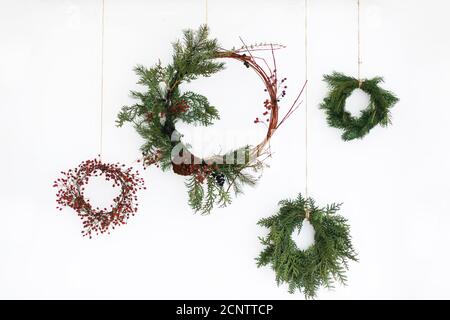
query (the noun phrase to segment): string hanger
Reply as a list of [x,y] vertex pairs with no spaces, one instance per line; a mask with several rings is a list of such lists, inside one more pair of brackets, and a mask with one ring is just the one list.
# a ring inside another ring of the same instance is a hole
[[[308,163],[308,120],[308,84],[305,88],[304,109],[305,107],[305,199],[308,199],[308,176],[309,172]],[[305,59],[304,63],[305,77],[305,81],[308,82],[308,0],[304,0],[304,53]],[[305,209],[305,217],[309,222],[310,218],[310,214],[309,209],[306,204]]]
[[205,0],[205,24],[207,27],[208,23],[208,0]]
[[101,159],[103,149],[103,120],[104,98],[104,40],[105,18],[105,0],[101,0],[101,44],[100,48],[101,54],[100,52],[101,58],[100,69],[100,122],[99,151],[99,155]]
[[362,62],[361,55],[361,45],[360,18],[360,0],[357,0],[357,45],[358,55],[358,59],[357,64],[358,62],[358,74],[359,88],[361,88],[361,86],[364,81],[365,80],[361,79],[361,66]]

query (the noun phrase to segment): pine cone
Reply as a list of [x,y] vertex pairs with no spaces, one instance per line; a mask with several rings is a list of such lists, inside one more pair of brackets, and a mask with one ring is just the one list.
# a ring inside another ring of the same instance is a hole
[[222,187],[224,185],[225,181],[225,175],[222,173],[214,171],[213,173],[212,171],[212,175],[215,179],[217,184]]

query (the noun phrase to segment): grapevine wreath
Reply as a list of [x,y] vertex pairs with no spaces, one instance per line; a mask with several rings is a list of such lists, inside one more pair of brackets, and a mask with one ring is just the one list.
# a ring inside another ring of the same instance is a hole
[[[145,92],[132,91],[131,96],[139,101],[135,105],[124,106],[118,116],[117,125],[121,126],[126,122],[131,122],[138,133],[145,141],[141,148],[144,167],[154,164],[166,170],[171,168],[176,174],[188,177],[187,184],[190,206],[197,212],[208,214],[217,205],[224,206],[231,202],[231,192],[241,193],[244,185],[254,185],[258,178],[255,174],[264,167],[264,161],[270,154],[269,142],[273,134],[298,106],[298,101],[303,90],[299,94],[283,118],[279,122],[279,102],[286,94],[285,78],[278,80],[274,51],[284,47],[274,44],[244,45],[239,49],[225,50],[220,48],[216,39],[208,39],[208,26],[201,26],[197,31],[189,30],[184,31],[184,39],[173,44],[173,62],[163,67],[160,62],[149,69],[138,65],[135,70],[140,79],[138,83],[147,87]],[[226,58],[240,61],[247,68],[254,70],[262,80],[269,97],[264,102],[264,119],[256,118],[254,123],[264,123],[267,127],[267,133],[262,141],[256,146],[246,146],[222,155],[216,155],[206,158],[200,158],[190,152],[188,146],[182,142],[182,134],[176,130],[176,123],[180,121],[190,124],[207,126],[212,125],[214,120],[219,119],[219,112],[208,100],[205,96],[189,91],[183,92],[179,89],[181,84],[194,80],[202,76],[207,77],[224,69],[224,63],[217,60]],[[256,51],[267,51],[271,52],[272,67],[262,58],[255,55]]]
[[[334,72],[330,75],[325,75],[324,79],[328,84],[331,90],[328,95],[323,101],[320,107],[325,110],[327,117],[328,124],[333,127],[338,128],[343,130],[342,139],[347,141],[357,138],[363,138],[371,129],[377,125],[386,126],[390,123],[390,110],[399,99],[392,93],[379,87],[378,84],[384,80],[380,77],[376,77],[372,79],[359,80],[355,78],[347,76],[341,73]],[[359,117],[355,118],[349,112],[345,110],[345,104],[347,99],[356,88],[360,88],[370,96],[370,103],[365,109],[361,111]]]
[[[356,254],[351,243],[350,231],[346,219],[335,213],[339,210],[340,204],[331,204],[324,208],[318,208],[312,198],[304,199],[300,193],[296,199],[280,201],[280,209],[276,215],[262,219],[257,224],[269,228],[268,236],[259,238],[265,247],[257,259],[258,267],[271,265],[276,274],[276,280],[278,284],[287,283],[291,294],[297,289],[304,292],[306,298],[314,298],[319,287],[323,286],[331,288],[335,279],[345,285],[346,279],[345,271],[348,267],[349,260],[357,261]],[[292,234],[297,227],[299,231],[305,219],[309,219],[315,231],[315,243],[306,250],[300,250],[292,239]]]
[[[139,172],[132,173],[132,168],[125,168],[125,165],[104,163],[99,159],[83,161],[77,168],[68,170],[67,172],[61,172],[62,176],[55,181],[53,187],[57,188],[57,201],[59,210],[66,206],[70,207],[76,211],[83,222],[84,229],[82,235],[91,238],[93,233],[95,234],[108,232],[110,227],[113,229],[118,226],[126,223],[130,216],[134,216],[138,205],[135,201],[137,200],[136,193],[139,189],[145,189],[143,179],[139,177]],[[113,181],[113,187],[120,187],[121,191],[120,195],[113,199],[114,202],[109,209],[94,208],[84,194],[85,186],[88,184],[90,177],[104,176],[107,181]]]

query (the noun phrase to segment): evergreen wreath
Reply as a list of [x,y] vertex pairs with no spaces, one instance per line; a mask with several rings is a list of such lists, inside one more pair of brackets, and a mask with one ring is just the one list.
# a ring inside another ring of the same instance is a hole
[[[231,193],[240,194],[244,185],[254,186],[258,179],[258,173],[264,166],[264,161],[270,154],[269,141],[276,130],[298,107],[299,94],[285,116],[279,121],[279,102],[286,94],[285,78],[278,81],[274,51],[284,47],[276,44],[262,44],[247,46],[244,42],[241,48],[228,50],[220,49],[216,39],[208,39],[208,28],[204,24],[197,31],[185,30],[183,40],[173,43],[173,62],[163,67],[161,62],[150,68],[139,65],[134,69],[140,79],[138,83],[146,87],[146,91],[142,92],[131,91],[131,96],[139,101],[135,105],[124,106],[118,116],[117,125],[121,126],[126,122],[132,123],[138,133],[145,141],[141,148],[144,167],[154,164],[164,170],[172,169],[176,174],[188,177],[187,184],[190,206],[197,212],[208,215],[215,205],[225,206],[231,202]],[[258,117],[253,122],[266,124],[267,133],[261,143],[254,147],[246,146],[222,155],[216,155],[206,158],[201,158],[191,153],[188,146],[182,142],[182,134],[176,130],[176,124],[181,121],[188,124],[208,126],[220,117],[218,110],[210,104],[205,96],[190,91],[182,92],[179,86],[201,77],[208,77],[224,69],[224,63],[216,60],[226,58],[240,61],[246,68],[253,69],[263,81],[269,97],[264,103],[263,120]],[[257,51],[271,51],[273,66],[269,66],[265,59],[253,55]]]
[[[328,124],[333,127],[338,128],[343,130],[342,139],[346,141],[358,138],[362,138],[374,127],[379,124],[384,127],[390,124],[390,110],[399,99],[393,93],[379,87],[379,83],[384,80],[380,77],[376,77],[372,79],[359,80],[355,78],[347,76],[341,73],[334,72],[330,75],[324,75],[324,81],[328,84],[330,91],[328,95],[323,101],[320,108],[325,110],[327,117]],[[359,117],[353,117],[349,112],[345,110],[345,104],[347,99],[356,88],[360,88],[370,96],[370,103],[365,109],[361,111]]]
[[[348,268],[349,260],[357,261],[356,254],[352,246],[349,227],[346,219],[335,213],[340,209],[340,204],[331,204],[322,209],[316,206],[314,200],[310,198],[306,199],[299,194],[295,200],[281,200],[278,214],[259,220],[259,225],[269,228],[269,234],[265,237],[260,237],[260,241],[265,247],[256,260],[258,267],[271,265],[275,272],[277,284],[287,283],[289,287],[289,292],[294,293],[296,289],[304,293],[306,298],[314,298],[318,289],[322,286],[332,289],[334,280],[345,285],[347,279],[345,273]],[[306,250],[299,250],[291,236],[296,228],[300,230],[308,212],[309,220],[315,231],[315,243]]]
[[[126,165],[104,163],[99,159],[83,161],[77,168],[68,170],[67,172],[61,172],[62,177],[58,178],[52,186],[58,189],[56,196],[58,205],[57,209],[61,210],[66,206],[70,207],[76,211],[78,215],[82,220],[84,229],[82,235],[91,238],[93,233],[97,234],[108,232],[109,228],[115,229],[115,227],[126,223],[130,216],[134,216],[138,208],[136,192],[141,189],[145,189],[144,184],[144,180],[140,178],[138,172],[133,173],[131,168],[124,168]],[[107,181],[113,181],[113,187],[120,187],[121,191],[120,195],[113,199],[114,203],[109,209],[105,208],[101,209],[97,207],[95,208],[91,205],[90,200],[85,198],[84,191],[86,186],[89,182],[90,177],[102,176],[103,175]]]

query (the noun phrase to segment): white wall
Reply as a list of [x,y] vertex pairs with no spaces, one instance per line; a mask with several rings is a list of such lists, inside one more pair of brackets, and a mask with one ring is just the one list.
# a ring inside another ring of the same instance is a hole
[[[154,169],[143,172],[149,190],[140,193],[140,212],[127,225],[106,236],[91,240],[81,237],[79,220],[71,209],[56,212],[52,182],[60,172],[98,154],[99,119],[100,23],[100,0],[48,0],[34,1],[0,0],[0,135],[1,139],[0,228],[0,298],[304,298],[301,294],[289,295],[284,288],[276,288],[273,272],[269,268],[257,269],[254,260],[261,248],[257,236],[266,232],[255,225],[257,220],[275,212],[277,201],[304,191],[304,110],[297,112],[275,136],[272,143],[274,155],[257,188],[248,190],[227,208],[215,210],[210,216],[194,215],[188,206],[183,178]],[[321,76],[334,70],[356,75],[356,0],[312,0],[310,4],[309,65],[310,193],[319,203],[344,202],[341,213],[349,219],[360,262],[351,264],[348,287],[338,286],[334,292],[320,291],[319,299],[416,298],[449,298],[449,186],[450,152],[448,147],[450,112],[448,97],[450,78],[449,2],[444,0],[362,0],[362,31],[363,75],[369,77],[380,75],[385,77],[385,87],[395,92],[401,100],[393,110],[393,125],[386,129],[377,127],[362,141],[342,142],[338,131],[327,126],[323,112],[316,107],[327,92]],[[140,139],[131,127],[119,129],[113,123],[121,105],[132,103],[127,91],[138,88],[132,68],[137,63],[151,65],[160,58],[167,63],[171,54],[170,44],[184,28],[195,28],[204,21],[204,1],[145,1],[106,0],[105,71],[104,160],[131,164],[137,158]],[[278,55],[279,72],[289,80],[289,100],[293,98],[295,89],[304,79],[303,0],[218,1],[209,0],[209,26],[225,48],[239,45],[239,35],[249,42],[274,41],[289,47]],[[242,67],[231,61],[227,70],[211,78],[197,81],[190,86],[207,95],[220,109],[223,118],[213,129],[185,132],[209,134],[227,129],[227,137],[242,129],[243,138],[263,132],[251,122],[261,110],[264,97],[259,79]]]

